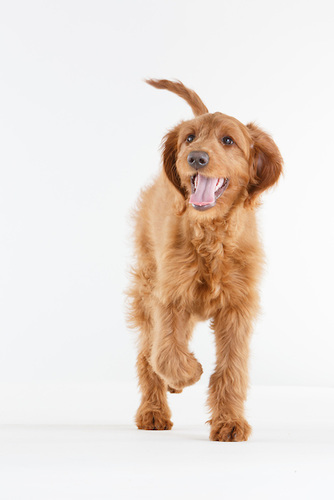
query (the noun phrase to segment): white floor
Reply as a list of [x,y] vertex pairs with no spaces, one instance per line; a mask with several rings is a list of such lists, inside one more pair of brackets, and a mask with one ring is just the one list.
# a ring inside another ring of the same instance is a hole
[[120,412],[110,425],[4,425],[0,426],[0,500],[10,500],[142,499],[258,499],[334,499],[334,389],[262,387],[254,388],[250,393],[247,413],[254,432],[248,443],[221,443],[208,441],[209,427],[203,423],[207,417],[204,407],[205,388],[198,385],[179,395],[170,395],[174,426],[173,431],[138,431],[131,422],[130,414],[125,417],[125,425],[120,425]]

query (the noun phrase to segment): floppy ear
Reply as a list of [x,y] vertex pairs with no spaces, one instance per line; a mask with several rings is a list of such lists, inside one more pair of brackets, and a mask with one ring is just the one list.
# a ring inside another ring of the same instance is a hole
[[254,124],[250,122],[247,127],[253,142],[251,162],[253,162],[250,182],[248,186],[248,196],[244,202],[248,205],[252,205],[261,193],[276,183],[282,171],[283,160],[278,148],[273,140],[268,134],[264,132]]
[[162,156],[163,158],[163,164],[164,170],[169,180],[176,188],[180,192],[185,199],[186,197],[186,190],[182,187],[180,178],[176,167],[177,155],[178,133],[179,131],[177,126],[164,137],[162,146],[163,150]]

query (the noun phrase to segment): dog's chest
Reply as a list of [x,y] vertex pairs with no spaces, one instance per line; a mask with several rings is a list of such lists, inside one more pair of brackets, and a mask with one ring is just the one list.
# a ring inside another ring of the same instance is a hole
[[188,254],[175,252],[169,259],[164,271],[165,278],[164,283],[164,290],[167,291],[172,301],[180,304],[186,309],[197,315],[202,319],[207,319],[213,316],[215,312],[234,300],[235,294],[239,295],[241,290],[245,288],[245,283],[244,264],[224,250],[222,244],[220,250],[216,247],[214,253],[211,248],[207,249],[201,248],[201,254],[194,246]]
[[210,318],[218,310],[230,303],[240,294],[240,290],[245,288],[245,277],[243,265],[237,260],[225,255],[220,255],[211,259],[199,259],[199,262],[193,299],[193,306],[197,314],[205,319]]
[[162,252],[157,259],[157,270],[156,291],[160,299],[167,304],[174,303],[204,319],[212,317],[215,312],[228,304],[234,303],[247,292],[249,271],[252,266],[248,253],[238,243],[235,232],[231,235],[224,226],[209,228],[201,224],[187,229],[173,231],[167,239],[168,244],[162,247]]

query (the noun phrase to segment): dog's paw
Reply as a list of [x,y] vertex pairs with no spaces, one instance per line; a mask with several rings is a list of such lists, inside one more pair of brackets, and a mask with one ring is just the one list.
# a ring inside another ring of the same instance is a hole
[[247,440],[251,433],[251,428],[245,419],[241,418],[241,419],[223,422],[222,421],[216,422],[211,422],[210,440],[214,441],[231,442],[247,441]]
[[174,392],[179,391],[179,392],[185,387],[196,383],[200,378],[203,372],[202,366],[196,359],[192,353],[186,352],[173,346],[173,348],[169,350],[161,351],[153,363],[154,369],[159,376],[166,382],[169,387],[174,389]]
[[172,429],[173,424],[169,418],[165,416],[159,411],[147,411],[143,412],[138,410],[136,417],[136,424],[138,429],[151,430],[168,430]]
[[182,363],[181,368],[178,374],[179,376],[174,379],[170,385],[176,390],[181,391],[185,387],[195,384],[200,378],[203,372],[202,366],[196,359],[193,355],[189,353]]

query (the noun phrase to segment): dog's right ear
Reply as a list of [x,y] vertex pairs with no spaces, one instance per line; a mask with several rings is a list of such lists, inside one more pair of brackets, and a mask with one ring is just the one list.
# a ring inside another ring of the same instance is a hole
[[178,138],[179,130],[177,126],[166,135],[163,140],[162,147],[163,167],[168,179],[182,195],[185,199],[187,195],[184,188],[181,184],[181,180],[178,173],[176,165],[178,148]]

